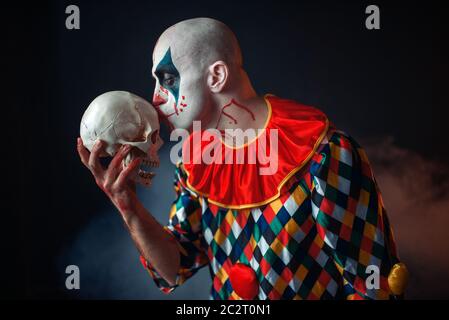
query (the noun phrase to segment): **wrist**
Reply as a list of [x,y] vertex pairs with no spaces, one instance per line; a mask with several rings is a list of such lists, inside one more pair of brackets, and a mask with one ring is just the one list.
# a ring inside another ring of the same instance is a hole
[[117,195],[111,198],[111,199],[113,203],[116,207],[121,215],[125,220],[132,216],[135,216],[138,210],[137,206],[138,202],[138,199],[129,194],[119,194]]

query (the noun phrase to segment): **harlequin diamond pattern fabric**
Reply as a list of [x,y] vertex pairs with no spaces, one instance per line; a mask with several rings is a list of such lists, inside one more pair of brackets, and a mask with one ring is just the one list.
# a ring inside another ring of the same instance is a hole
[[[210,299],[241,299],[229,281],[229,272],[236,263],[245,264],[255,272],[259,287],[256,299],[388,299],[390,295],[387,278],[391,268],[398,260],[391,230],[379,190],[365,152],[352,138],[343,132],[331,128],[308,164],[293,176],[289,190],[267,205],[248,209],[228,209],[209,204],[206,198],[199,196],[187,188],[185,183],[186,175],[180,165],[175,171],[175,187],[177,198],[172,206],[168,224],[165,228],[179,243],[181,262],[175,285],[171,286],[161,277],[151,263],[141,257],[142,262],[159,288],[168,294],[196,273],[201,267],[208,266],[212,279]],[[368,266],[376,266],[380,272],[380,287],[376,289],[367,289]]]

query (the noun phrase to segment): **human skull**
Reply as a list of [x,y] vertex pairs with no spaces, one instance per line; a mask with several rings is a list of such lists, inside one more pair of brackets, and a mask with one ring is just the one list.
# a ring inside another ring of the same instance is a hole
[[111,91],[102,94],[92,101],[85,112],[82,118],[80,128],[80,135],[84,145],[90,152],[97,140],[102,140],[105,144],[105,153],[101,154],[101,157],[114,156],[122,145],[129,145],[133,146],[130,152],[122,162],[123,167],[129,165],[134,158],[139,157],[143,158],[142,162],[139,169],[130,179],[145,186],[150,186],[154,173],[149,171],[151,167],[159,167],[159,158],[157,153],[163,142],[159,135],[159,124],[157,112],[151,104],[142,98],[126,91]]

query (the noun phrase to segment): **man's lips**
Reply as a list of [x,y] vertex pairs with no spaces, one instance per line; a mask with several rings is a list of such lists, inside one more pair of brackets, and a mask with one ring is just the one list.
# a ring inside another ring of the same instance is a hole
[[159,106],[155,106],[155,108],[161,119],[162,118],[167,118],[176,114],[176,112],[169,113],[165,113]]
[[153,97],[153,99],[152,103],[161,118],[165,118],[172,115],[173,114],[167,114],[162,111],[160,106],[165,104],[167,103],[167,99],[164,99],[161,95],[157,94],[156,93]]

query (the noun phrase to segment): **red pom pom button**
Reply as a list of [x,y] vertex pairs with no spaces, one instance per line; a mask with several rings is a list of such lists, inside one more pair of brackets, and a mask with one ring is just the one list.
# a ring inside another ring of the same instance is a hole
[[256,274],[253,269],[246,265],[242,263],[237,263],[231,268],[229,276],[232,287],[238,296],[246,300],[251,300],[255,298],[258,294],[259,290],[259,284],[257,280]]

